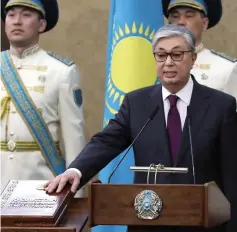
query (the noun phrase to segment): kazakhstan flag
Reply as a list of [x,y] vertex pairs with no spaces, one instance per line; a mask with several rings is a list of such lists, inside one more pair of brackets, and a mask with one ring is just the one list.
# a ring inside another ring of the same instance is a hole
[[[139,88],[156,84],[158,82],[156,72],[155,61],[153,56],[151,43],[153,35],[158,28],[164,25],[164,20],[161,0],[111,0],[111,6],[108,33],[107,62],[106,79],[105,98],[104,117],[103,126],[106,126],[111,118],[116,114],[123,100],[126,93]],[[117,170],[114,174],[111,180],[111,183],[132,183],[134,174],[128,168],[134,164],[133,150],[129,152]],[[109,175],[123,154],[109,164],[100,172],[99,177],[103,183],[107,183]],[[126,231],[126,226],[98,226],[93,228],[93,232],[113,232]]]

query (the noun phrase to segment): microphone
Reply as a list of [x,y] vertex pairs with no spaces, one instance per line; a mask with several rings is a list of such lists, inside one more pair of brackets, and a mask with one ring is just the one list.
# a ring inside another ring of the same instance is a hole
[[195,185],[196,183],[195,167],[194,158],[193,148],[192,139],[191,124],[191,118],[189,112],[189,106],[187,106],[187,112],[188,128],[189,134],[190,150],[192,162],[192,167],[193,179]]
[[159,106],[157,106],[152,112],[149,117],[148,119],[138,134],[132,142],[128,148],[128,149],[118,163],[113,170],[109,176],[108,180],[108,184],[110,183],[111,177],[112,177],[114,173],[117,169],[122,161],[123,161],[127,154],[129,152],[133,145],[139,137],[140,135],[146,127],[151,120],[153,120],[154,117],[159,109]]

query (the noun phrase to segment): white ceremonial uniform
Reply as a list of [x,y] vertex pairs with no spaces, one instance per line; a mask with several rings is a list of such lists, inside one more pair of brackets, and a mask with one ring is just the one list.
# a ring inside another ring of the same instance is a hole
[[[72,62],[64,58],[56,57],[52,54],[50,55],[45,51],[41,49],[36,45],[24,51],[23,55],[20,58],[18,54],[12,47],[10,50],[11,57],[24,85],[36,106],[42,115],[54,141],[59,145],[59,149],[66,162],[66,168],[80,152],[85,145],[84,126],[84,121],[79,72],[76,65]],[[47,164],[39,149],[30,149],[35,147],[35,141],[25,123],[16,109],[12,101],[10,101],[9,115],[2,118],[1,123],[1,192],[9,180],[48,180],[53,178],[54,176]],[[1,91],[0,94],[0,101],[8,96],[1,79],[0,84]]]
[[191,72],[195,77],[195,78],[199,83],[207,86],[221,91],[229,94],[233,96],[237,99],[237,60],[227,56],[222,53],[220,53],[203,48],[202,44],[196,48],[197,52],[197,59]]

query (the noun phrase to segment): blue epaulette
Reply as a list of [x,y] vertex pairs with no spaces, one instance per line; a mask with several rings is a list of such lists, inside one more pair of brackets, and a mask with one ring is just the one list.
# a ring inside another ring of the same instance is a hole
[[60,56],[59,56],[52,52],[47,52],[47,54],[48,54],[56,59],[60,61],[68,66],[70,66],[75,63],[71,60]]
[[233,58],[223,53],[213,50],[211,50],[212,53],[226,59],[232,62],[237,62],[237,59],[235,58]]

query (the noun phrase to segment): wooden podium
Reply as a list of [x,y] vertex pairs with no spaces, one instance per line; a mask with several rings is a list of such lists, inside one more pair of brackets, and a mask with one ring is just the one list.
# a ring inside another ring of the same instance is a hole
[[[17,215],[8,214],[8,219],[15,218],[11,221],[5,220],[4,226],[2,221],[1,231],[6,232],[38,232],[42,231],[55,232],[81,232],[85,225],[89,215],[89,226],[92,227],[98,225],[114,225],[143,226],[149,225],[152,226],[196,226],[209,228],[220,225],[230,219],[230,204],[218,187],[215,182],[210,182],[203,185],[168,185],[142,184],[124,185],[94,183],[89,184],[89,199],[83,198],[74,198],[70,200],[59,222],[52,226],[38,225],[16,225],[16,220],[28,222],[32,220],[32,216],[16,217]],[[151,190],[158,194],[162,202],[162,209],[159,216],[153,220],[144,219],[140,219],[136,214],[134,207],[134,201],[137,195],[144,190]],[[42,216],[42,221],[46,220]],[[5,223],[10,221],[9,225]],[[34,221],[38,220],[38,216]],[[44,211],[41,212],[43,216]],[[10,202],[16,202],[14,200]]]
[[[120,185],[108,184],[92,183],[89,187],[89,226],[104,225],[114,225],[143,226],[196,226],[210,228],[222,224],[230,219],[230,204],[218,187],[215,182],[210,182],[203,185],[160,185],[148,184]],[[162,200],[163,206],[160,216],[152,220],[146,220],[138,218],[135,212],[134,205],[134,200],[139,193],[144,190],[152,190],[156,192]]]

